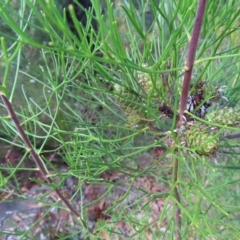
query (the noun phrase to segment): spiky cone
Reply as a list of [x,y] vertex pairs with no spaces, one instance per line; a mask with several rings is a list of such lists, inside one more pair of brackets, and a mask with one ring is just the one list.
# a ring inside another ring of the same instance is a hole
[[198,154],[201,155],[205,155],[209,156],[215,154],[219,147],[219,139],[216,135],[215,131],[210,127],[204,124],[197,122],[193,122],[195,123],[189,123],[185,132],[182,133],[181,137],[181,141],[183,141],[187,144],[185,144],[188,148],[195,149]]
[[115,92],[119,95],[115,95],[120,107],[124,113],[130,125],[134,126],[140,122],[144,119],[146,119],[146,112],[143,106],[145,103],[144,99],[141,96],[134,92],[128,89],[117,84],[115,84]]
[[224,108],[210,110],[206,115],[205,118],[207,121],[215,123],[222,125],[229,126],[235,126],[239,124],[240,122],[240,111],[233,108],[228,107],[224,107]]
[[[160,87],[160,80],[157,80],[156,84],[154,84],[149,73],[141,72],[142,71],[137,71],[137,76],[138,82],[142,89],[147,95],[152,94],[152,96],[157,97],[158,93],[157,95],[156,89],[159,89]],[[146,67],[146,65],[143,65],[143,67]]]

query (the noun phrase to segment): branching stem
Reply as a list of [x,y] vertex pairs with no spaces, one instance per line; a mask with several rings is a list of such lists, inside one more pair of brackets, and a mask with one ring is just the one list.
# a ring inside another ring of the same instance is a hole
[[[174,163],[173,172],[174,196],[176,200],[180,205],[181,202],[180,195],[178,191],[178,185],[179,187],[178,180],[178,173],[179,163],[177,158],[175,158]],[[179,240],[181,239],[181,211],[177,204],[176,203],[175,219],[176,225],[177,223],[176,234],[176,239]]]
[[183,116],[184,112],[186,109],[188,95],[191,78],[193,66],[194,66],[194,62],[196,53],[197,45],[203,20],[206,4],[206,0],[199,0],[198,8],[194,26],[189,46],[187,60],[186,66],[186,70],[184,75],[184,79],[180,103],[180,112],[179,110],[180,116],[179,123],[178,125],[180,126],[183,120]]
[[[193,30],[192,35],[189,46],[186,66],[186,70],[184,75],[184,79],[181,96],[180,105],[179,118],[178,123],[178,127],[182,126],[183,119],[184,117],[184,113],[186,109],[189,89],[191,79],[192,71],[196,54],[197,46],[204,15],[206,4],[206,0],[199,0],[198,5],[197,13]],[[174,161],[173,172],[173,180],[174,192],[174,196],[176,200],[179,204],[181,203],[180,196],[178,189],[179,184],[178,183],[178,175],[179,163],[177,158],[176,157]],[[176,239],[179,240],[181,239],[181,211],[177,204],[176,203],[175,220],[177,225],[176,234]]]
[[[35,163],[44,179],[51,185],[53,186],[54,182],[53,181],[48,175],[48,174],[43,165],[39,157],[39,156],[34,149],[23,128],[9,100],[4,94],[1,90],[0,93],[1,97],[6,109],[7,109],[8,113],[15,125],[17,130],[27,149],[30,153]],[[75,210],[69,202],[61,193],[56,187],[54,190],[58,196],[72,213],[81,220],[83,225],[86,227],[86,225],[83,220],[83,219],[80,218],[80,214]]]

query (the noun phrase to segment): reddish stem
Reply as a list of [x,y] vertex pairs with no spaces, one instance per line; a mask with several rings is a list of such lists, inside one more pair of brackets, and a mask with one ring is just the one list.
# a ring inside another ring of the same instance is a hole
[[183,120],[183,116],[184,112],[186,109],[188,95],[191,77],[196,53],[197,45],[203,20],[206,4],[206,0],[199,0],[198,8],[194,26],[189,46],[187,60],[186,66],[187,70],[185,71],[181,97],[180,106],[180,117],[178,126],[179,125],[180,126]]
[[[9,114],[9,115],[14,123],[20,136],[25,144],[33,159],[41,174],[46,181],[51,185],[53,185],[54,182],[53,181],[50,177],[47,176],[48,174],[43,165],[39,157],[39,156],[33,148],[31,143],[28,138],[18,118],[13,109],[12,105],[8,99],[4,94],[4,93],[0,91],[0,94],[3,102]],[[76,216],[80,218],[80,214],[74,209],[67,199],[63,196],[59,190],[55,188],[54,190],[58,196],[64,203],[71,212]]]
[[[192,35],[189,46],[187,59],[186,68],[187,68],[184,75],[184,79],[180,103],[180,109],[179,113],[178,128],[182,125],[184,113],[186,109],[188,95],[191,78],[193,66],[194,66],[194,62],[196,54],[197,45],[200,34],[206,5],[206,0],[199,0],[198,6],[197,13],[193,30]],[[178,178],[178,173],[179,163],[177,157],[174,162],[173,183],[175,187],[174,188],[174,195],[179,204],[181,203],[180,195],[178,189],[179,184],[177,184]],[[175,214],[175,220],[177,225],[176,234],[176,239],[179,240],[181,239],[181,209],[180,209],[177,204]]]

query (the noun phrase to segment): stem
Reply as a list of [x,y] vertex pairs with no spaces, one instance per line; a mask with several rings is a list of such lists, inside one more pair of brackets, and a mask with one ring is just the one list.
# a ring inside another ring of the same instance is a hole
[[[186,66],[186,70],[184,75],[184,79],[181,96],[180,105],[179,118],[178,122],[178,126],[179,128],[182,124],[184,117],[184,113],[186,109],[188,95],[191,78],[193,66],[194,66],[194,62],[196,54],[197,46],[204,15],[206,4],[206,0],[199,0],[198,5],[197,13],[191,38],[189,46]],[[173,172],[173,180],[174,192],[174,196],[176,200],[180,205],[181,202],[180,195],[178,191],[178,185],[179,187],[178,178],[179,161],[176,157],[174,161]],[[176,234],[176,239],[179,240],[181,239],[181,210],[178,205],[176,203],[175,220],[177,225]]]
[[229,139],[233,139],[240,138],[240,133],[236,133],[238,134],[228,135],[224,136],[223,139],[220,140]]
[[[12,105],[8,99],[1,90],[0,93],[3,102],[11,118],[15,125],[20,136],[25,144],[33,159],[35,163],[43,177],[50,185],[54,184],[53,180],[49,177],[47,172],[44,167],[39,157],[39,156],[33,148],[31,143],[28,138],[13,108]],[[55,188],[54,190],[58,196],[64,203],[69,210],[77,217],[81,220],[83,225],[86,227],[86,225],[78,212],[74,209],[67,199],[63,196],[59,190]]]
[[206,0],[199,0],[197,13],[191,39],[190,42],[188,52],[186,67],[186,70],[184,76],[184,80],[182,90],[180,105],[180,117],[178,126],[181,126],[181,124],[183,120],[183,116],[184,112],[186,109],[188,95],[191,77],[196,53],[197,45],[199,37],[203,19],[204,14],[206,5]]
[[[179,163],[177,158],[176,157],[174,161],[173,172],[173,180],[174,192],[174,196],[178,203],[180,204],[181,202],[180,195],[178,191],[178,185],[179,187],[178,180],[178,173]],[[178,206],[178,204],[176,204],[175,219],[176,225],[177,223],[176,234],[176,240],[180,240],[181,238],[181,210]]]

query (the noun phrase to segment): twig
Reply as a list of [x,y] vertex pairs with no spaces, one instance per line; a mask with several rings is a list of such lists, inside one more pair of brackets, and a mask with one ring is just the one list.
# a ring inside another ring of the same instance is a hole
[[[49,177],[47,172],[44,167],[38,155],[33,148],[31,143],[28,138],[16,114],[12,106],[12,105],[8,99],[1,90],[0,93],[3,102],[7,110],[10,117],[14,123],[20,136],[25,144],[25,145],[32,156],[33,159],[40,172],[43,177],[50,185],[54,184],[53,180]],[[83,220],[84,219],[81,219],[80,215],[72,206],[69,202],[61,193],[58,189],[54,188],[54,190],[58,196],[64,203],[69,210],[77,217],[81,220],[85,228],[86,226],[86,225]]]
[[184,80],[182,90],[180,105],[180,117],[178,125],[181,126],[183,119],[184,112],[186,109],[188,95],[190,83],[192,72],[193,67],[196,53],[197,45],[199,37],[203,19],[204,13],[205,12],[206,0],[199,0],[198,8],[194,26],[189,46],[187,60],[186,66],[186,70],[184,76]]
[[[186,70],[184,75],[184,79],[181,96],[180,105],[179,117],[178,124],[177,123],[179,129],[180,128],[184,119],[184,113],[186,109],[189,89],[194,62],[196,53],[197,45],[199,37],[203,19],[204,14],[206,5],[206,0],[199,0],[197,13],[193,30],[192,35],[189,46],[186,66]],[[179,204],[181,203],[180,195],[178,191],[178,173],[179,163],[177,158],[176,157],[174,161],[173,172],[174,176],[173,177],[174,195]],[[177,204],[176,203],[175,220],[177,225],[176,234],[176,239],[179,240],[181,239],[181,211]]]
[[240,133],[236,133],[238,134],[228,135],[224,136],[223,139],[220,140],[229,139],[233,139],[240,138]]
[[[179,163],[177,158],[176,157],[174,161],[173,172],[173,180],[174,192],[174,196],[176,200],[180,205],[181,202],[180,195],[178,191],[178,185],[179,187],[178,180],[178,173]],[[176,238],[174,238],[178,240],[181,239],[181,211],[177,204],[176,203],[175,220],[175,221],[177,225],[176,232]]]

